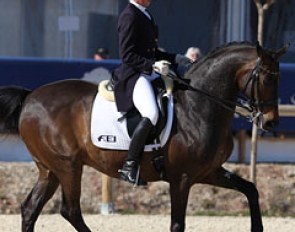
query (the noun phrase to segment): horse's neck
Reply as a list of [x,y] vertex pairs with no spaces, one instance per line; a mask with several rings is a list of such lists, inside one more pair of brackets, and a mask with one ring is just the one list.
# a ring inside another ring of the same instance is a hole
[[[204,94],[193,92],[189,90],[179,94],[177,101],[179,103],[176,109],[177,114],[180,119],[179,124],[180,127],[184,127],[188,124],[191,126],[190,130],[193,130],[202,137],[202,130],[214,134],[222,133],[226,130],[230,130],[233,113],[214,101]],[[237,81],[235,77],[237,71],[244,63],[239,57],[231,54],[227,56],[218,56],[204,61],[201,65],[194,69],[194,68],[185,76],[191,80],[191,85],[196,88],[201,90],[211,95],[216,100],[222,99],[235,102],[239,91]],[[186,117],[188,121],[182,120],[182,116]]]
[[[238,90],[235,77],[236,71],[240,65],[237,63],[233,64],[231,58],[223,58],[222,64],[218,58],[215,58],[206,65],[205,64],[194,72],[189,77],[191,80],[191,85],[198,89],[202,90],[202,91],[207,93],[212,96],[216,99],[221,99],[234,101],[238,93]],[[200,103],[200,94],[191,94],[187,93],[187,98],[192,98],[192,102]],[[212,105],[210,101],[205,101],[203,104],[207,103],[206,107],[211,107]]]
[[[249,49],[249,48],[243,48],[238,49],[230,48],[233,50],[229,52],[217,52],[216,55],[203,60],[201,64],[196,66],[187,76],[191,81],[191,85],[208,93],[211,95],[224,99],[234,101],[236,98],[240,88],[239,83],[241,80],[237,80],[237,72],[246,66],[249,71],[251,65],[255,65],[254,63],[252,64],[251,61],[255,62],[257,56],[253,49]],[[249,64],[248,66],[244,64]],[[197,95],[195,97],[199,98]]]

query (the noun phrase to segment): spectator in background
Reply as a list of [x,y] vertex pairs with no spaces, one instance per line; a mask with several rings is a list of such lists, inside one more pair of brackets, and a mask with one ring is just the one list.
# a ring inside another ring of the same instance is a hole
[[[109,70],[103,67],[98,67],[86,73],[85,73],[81,79],[97,84],[101,81],[103,80],[107,80],[111,78],[111,74]],[[93,56],[93,58],[95,61],[99,61],[104,60],[109,58],[109,53],[108,49],[104,48],[98,48],[95,52]]]
[[192,60],[193,60],[193,62],[197,61],[201,56],[202,55],[200,49],[196,47],[189,47],[187,50],[186,54],[184,55],[188,58]]
[[[189,47],[184,55],[184,56],[188,58],[193,62],[195,62],[202,56],[201,51],[198,47]],[[181,66],[180,66],[177,68],[177,72],[179,76],[182,76],[189,70],[190,66],[185,67]]]
[[95,53],[94,56],[94,60],[98,60],[96,61],[107,59],[109,58],[109,53],[108,49],[104,48],[98,48]]

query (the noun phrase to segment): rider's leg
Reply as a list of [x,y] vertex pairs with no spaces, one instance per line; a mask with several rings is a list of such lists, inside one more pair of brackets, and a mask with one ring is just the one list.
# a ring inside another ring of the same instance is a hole
[[124,164],[122,169],[118,172],[122,173],[120,178],[131,183],[139,184],[136,181],[138,167],[144,148],[147,138],[152,128],[156,125],[159,115],[155,98],[153,89],[149,81],[144,77],[140,77],[136,82],[133,94],[133,101],[135,106],[141,114],[142,118],[135,130],[132,136],[127,159]]

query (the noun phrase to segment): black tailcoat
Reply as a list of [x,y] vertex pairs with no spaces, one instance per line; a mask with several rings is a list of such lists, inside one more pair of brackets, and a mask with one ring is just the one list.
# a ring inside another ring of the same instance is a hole
[[122,64],[114,71],[115,93],[115,97],[118,111],[126,112],[133,107],[133,103],[132,98],[134,86],[141,73],[145,73],[150,74],[152,71],[152,66],[156,60],[167,60],[174,64],[175,54],[166,53],[158,50],[158,29],[153,19],[151,20],[141,11],[132,4],[129,3],[120,15],[118,23],[119,49],[119,53]]

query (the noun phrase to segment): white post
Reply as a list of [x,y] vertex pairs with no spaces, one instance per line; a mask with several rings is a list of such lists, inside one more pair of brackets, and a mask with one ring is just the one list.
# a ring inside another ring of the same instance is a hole
[[250,161],[251,166],[250,167],[250,179],[255,185],[256,183],[256,172],[257,154],[257,134],[258,128],[256,122],[257,124],[257,119],[254,120],[252,127],[252,134],[251,145],[252,145]]
[[102,215],[106,215],[113,214],[115,211],[115,206],[113,198],[113,179],[110,177],[104,174],[102,174],[102,198],[101,209],[101,213]]
[[[259,0],[253,0],[256,5],[258,13],[258,25],[257,38],[261,46],[263,45],[263,35],[264,19],[265,13],[269,8],[270,6],[276,2],[276,0],[268,0],[262,5],[261,1]],[[257,151],[257,130],[258,132],[257,124],[257,120],[253,122],[252,133],[252,142],[251,159],[250,176],[250,180],[254,183],[256,183],[256,171]]]

